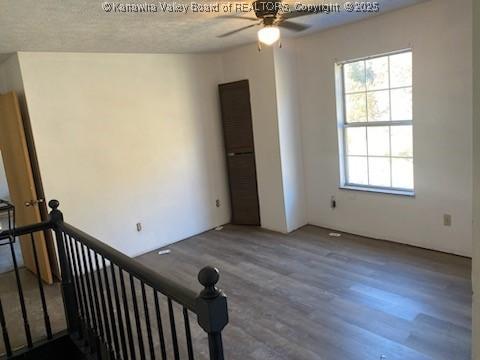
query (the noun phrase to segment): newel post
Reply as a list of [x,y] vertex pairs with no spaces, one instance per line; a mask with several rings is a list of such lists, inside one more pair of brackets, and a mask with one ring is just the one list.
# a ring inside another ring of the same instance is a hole
[[66,316],[67,324],[70,333],[78,330],[79,323],[74,285],[72,281],[72,275],[68,263],[63,236],[63,232],[61,231],[60,226],[63,222],[63,213],[58,208],[60,203],[56,200],[50,200],[48,204],[51,209],[49,216],[52,227],[55,234],[56,241],[61,273],[61,285],[62,293]]
[[205,287],[198,296],[196,301],[198,321],[199,325],[208,333],[210,356],[210,360],[223,360],[224,356],[221,332],[228,322],[228,318],[227,297],[222,291],[215,286],[219,279],[219,272],[215,267],[207,266],[200,271],[198,275],[198,280]]

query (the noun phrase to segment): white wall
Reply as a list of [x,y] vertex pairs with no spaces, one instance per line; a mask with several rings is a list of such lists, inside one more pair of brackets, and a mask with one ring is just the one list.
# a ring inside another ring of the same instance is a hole
[[473,241],[473,264],[472,279],[474,295],[473,298],[473,326],[472,349],[473,355],[472,359],[480,359],[480,1],[474,1],[473,18],[474,25],[473,30],[474,37],[473,41],[474,55],[474,98],[473,135],[474,153],[473,157],[474,179],[473,198],[474,202]]
[[283,48],[274,47],[275,82],[277,101],[277,110],[279,134],[283,188],[283,193],[287,227],[287,231],[292,231],[306,224],[306,210],[305,185],[301,133],[301,122],[300,120],[298,75],[296,59],[296,47],[294,41],[283,41]]
[[[28,99],[28,104],[46,196],[60,198],[67,219],[129,254],[137,254],[228,221],[229,209],[224,166],[224,155],[217,101],[217,83],[248,79],[250,83],[261,218],[262,227],[282,232],[290,231],[306,223],[304,187],[297,99],[292,97],[295,77],[276,78],[274,67],[296,69],[294,52],[285,51],[275,62],[271,48],[258,53],[256,46],[247,46],[223,54],[198,56],[33,53],[23,52],[18,55]],[[152,225],[157,217],[165,216],[167,203],[179,212],[171,212],[162,224],[169,226]],[[112,229],[123,225],[129,235],[142,242],[126,243],[122,237],[124,229]],[[109,214],[109,226],[99,224],[99,214]],[[143,222],[145,231],[139,234],[134,231],[136,222]],[[211,208],[217,197],[224,204],[221,209]],[[134,211],[120,208],[124,202],[139,208]],[[152,167],[144,166],[136,159],[146,157]],[[176,178],[199,178],[197,183],[192,179],[177,184]],[[189,214],[184,208],[189,201],[195,204]],[[85,211],[91,203],[96,210],[92,215]],[[160,190],[152,189],[152,182],[158,182]],[[143,136],[149,136],[152,143],[142,142]],[[162,158],[157,165],[152,153]],[[162,143],[153,143],[157,135]],[[280,135],[284,145],[280,147]],[[206,83],[210,90],[204,91]]]
[[[60,198],[67,219],[131,255],[183,238],[228,221],[229,213],[217,95],[217,83],[248,79],[250,84],[261,218],[263,227],[282,232],[292,231],[306,222],[351,232],[471,256],[472,186],[471,98],[471,19],[467,0],[452,14],[448,0],[437,0],[288,42],[279,50],[266,48],[261,52],[251,45],[212,55],[147,55],[19,53],[46,196]],[[335,100],[334,65],[337,61],[400,49],[414,47],[414,139],[416,198],[338,190],[339,176]],[[443,227],[442,213],[453,214],[453,227]],[[330,210],[330,195],[337,196],[337,210]],[[144,223],[144,232],[135,232],[135,222]],[[223,201],[220,210],[214,207],[216,197]],[[365,41],[374,35],[376,41]]]
[[9,91],[16,91],[18,96],[23,96],[23,82],[22,78],[17,54],[13,54],[8,56],[4,61],[0,63],[0,93],[5,93]]
[[[144,55],[68,53],[34,53],[22,52],[19,56],[30,115],[46,197],[59,199],[67,221],[132,256],[193,235],[229,221],[229,209],[217,90],[217,85],[222,79],[222,63],[217,55]],[[136,232],[136,222],[143,223],[143,232]],[[214,206],[217,198],[223,203],[219,209]]]
[[281,232],[288,232],[287,227],[283,191],[282,170],[280,150],[275,77],[273,53],[271,48],[266,48],[259,53],[256,46],[252,44],[222,53],[224,76],[224,82],[230,82],[245,79],[249,80],[250,89],[256,163],[261,223],[262,227]]
[[[298,39],[298,66],[301,86],[300,90],[307,200],[308,222],[317,225],[463,255],[471,256],[472,216],[472,136],[472,31],[471,0],[455,1],[455,11],[452,11],[452,1],[436,0]],[[338,61],[378,54],[413,47],[413,86],[415,198],[349,191],[338,189],[339,181],[334,65]],[[443,213],[452,214],[452,227],[443,226]],[[337,199],[337,210],[330,209],[330,198],[334,194]]]
[[[5,93],[11,91],[15,91],[17,94],[22,115],[25,117],[29,115],[26,109],[23,83],[17,54],[12,54],[3,61],[0,65],[0,93]],[[0,198],[5,199],[10,199],[9,190],[2,158],[0,152]]]
[[3,61],[0,65],[0,92],[5,93],[11,91],[15,91],[17,95],[22,116],[24,119],[29,117],[28,110],[26,104],[24,88],[22,75],[20,67],[18,55],[16,54],[12,54]]

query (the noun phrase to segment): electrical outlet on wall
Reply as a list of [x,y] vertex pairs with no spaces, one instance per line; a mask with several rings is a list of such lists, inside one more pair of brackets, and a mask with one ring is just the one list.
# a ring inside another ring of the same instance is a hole
[[335,209],[337,204],[336,201],[335,196],[332,195],[331,198],[330,203],[330,207],[333,209]]
[[449,214],[444,214],[443,216],[443,220],[444,226],[451,226],[452,224],[452,216]]
[[136,228],[138,232],[142,231],[142,225],[140,222],[136,224]]
[[217,208],[219,208],[221,205],[221,203],[219,199],[218,200],[217,198],[215,203]]

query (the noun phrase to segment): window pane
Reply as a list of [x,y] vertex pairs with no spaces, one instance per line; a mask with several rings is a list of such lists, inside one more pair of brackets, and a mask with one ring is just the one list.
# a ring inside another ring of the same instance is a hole
[[346,95],[345,100],[346,98],[346,118],[348,123],[357,122],[367,122],[366,115],[366,94],[355,94],[353,95]]
[[390,56],[390,87],[412,86],[412,52],[407,52],[405,53]]
[[412,133],[413,111],[412,88],[412,51],[391,55],[387,55],[360,60],[342,65],[344,112],[344,128],[338,130],[344,132],[344,161],[345,181],[350,184],[357,185],[366,185],[382,188],[395,188],[413,190],[414,185],[413,162],[413,137]]
[[403,89],[397,89],[391,91],[391,104],[392,120],[412,120],[412,88],[405,88]]
[[390,178],[390,158],[376,158],[368,157],[369,180],[369,184],[374,186],[391,187]]
[[365,61],[358,61],[360,62],[349,63],[344,65],[344,87],[346,93],[351,92],[365,91]]
[[372,122],[373,121],[390,121],[389,96],[389,91],[387,90],[385,91],[376,91],[367,93],[368,118],[368,121]]
[[413,157],[413,146],[412,127],[411,125],[405,126],[391,126],[391,146],[392,156],[407,157]]
[[379,156],[390,156],[390,143],[389,136],[390,138],[389,129],[387,126],[376,126],[368,128],[368,155]]
[[361,155],[366,156],[367,154],[366,131],[366,127],[355,127],[353,128],[346,128],[346,149],[347,155]]
[[367,164],[367,157],[353,157],[349,156],[347,159],[347,175],[348,183],[355,184],[368,185]]
[[392,158],[392,186],[394,187],[406,189],[413,189],[414,185],[413,170],[413,159],[404,159]]
[[366,61],[366,80],[367,90],[388,89],[389,80],[388,77],[388,57],[381,57]]

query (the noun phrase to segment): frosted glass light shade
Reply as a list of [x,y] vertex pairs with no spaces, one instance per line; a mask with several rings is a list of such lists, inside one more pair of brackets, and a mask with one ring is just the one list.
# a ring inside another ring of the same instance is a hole
[[274,26],[266,26],[264,27],[258,31],[257,36],[258,34],[258,40],[262,43],[267,45],[271,45],[280,39],[280,31],[278,27]]

